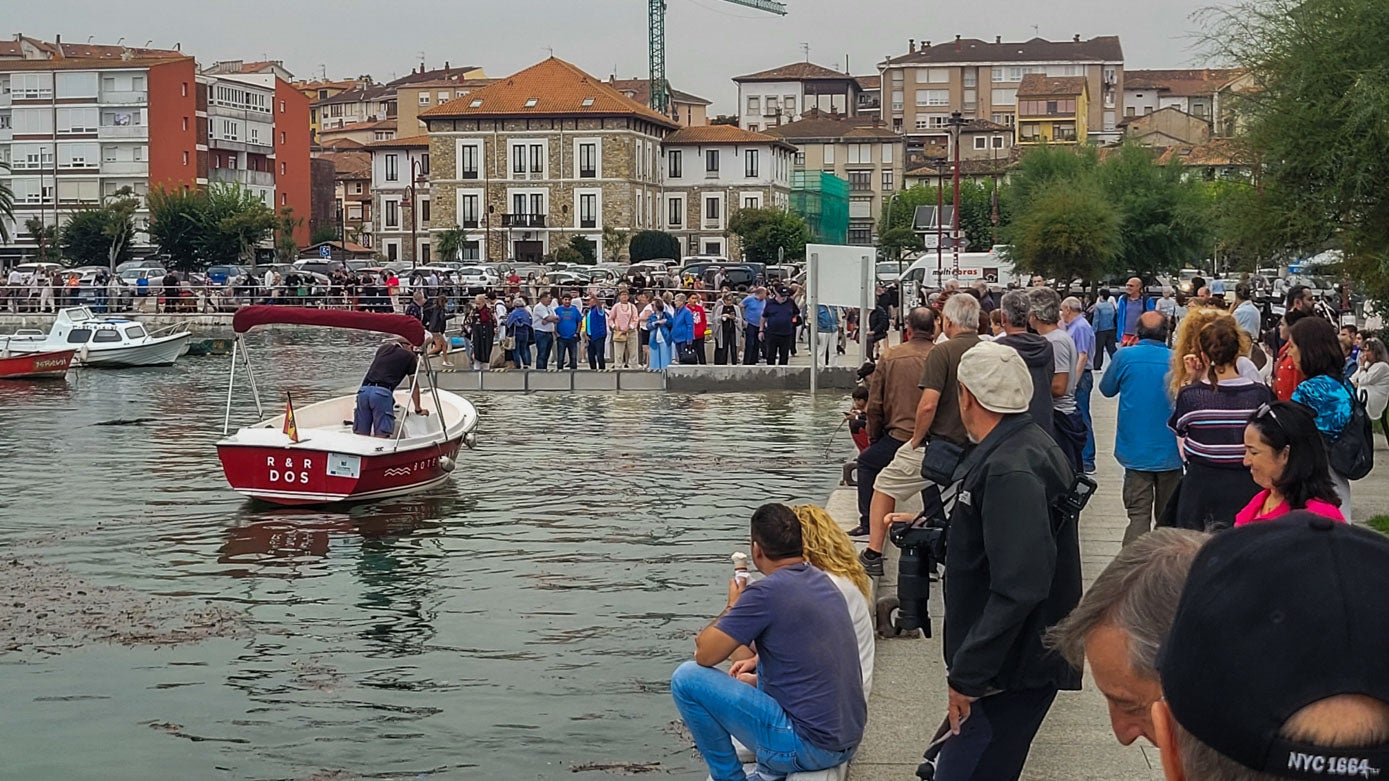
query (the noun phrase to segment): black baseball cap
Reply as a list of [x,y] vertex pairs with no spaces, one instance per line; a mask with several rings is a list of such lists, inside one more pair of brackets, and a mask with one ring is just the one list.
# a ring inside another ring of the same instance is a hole
[[1364,747],[1326,747],[1288,740],[1280,734],[1286,722],[1306,706],[1339,695],[1361,695],[1389,704],[1389,537],[1302,510],[1279,518],[1222,533],[1205,545],[1194,561],[1169,634],[1158,656],[1163,695],[1178,723],[1194,737],[1242,766],[1281,778],[1314,780],[1377,777],[1389,769],[1389,744]]

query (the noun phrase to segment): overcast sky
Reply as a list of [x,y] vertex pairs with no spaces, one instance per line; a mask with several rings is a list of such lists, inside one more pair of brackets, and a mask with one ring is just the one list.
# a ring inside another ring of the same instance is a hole
[[[227,2],[152,0],[46,0],[42,2],[6,2],[4,35],[18,32],[50,40],[59,33],[65,41],[114,43],[123,36],[127,44],[171,47],[177,42],[204,65],[221,59],[280,59],[299,77],[372,75],[383,82],[425,61],[431,67],[466,64],[483,66],[489,76],[505,76],[553,53],[599,76],[637,77],[648,74],[646,0],[238,0]],[[846,55],[855,75],[876,73],[875,64],[885,56],[905,53],[908,39],[943,41],[959,36],[1023,41],[1036,35],[1053,40],[1119,34],[1129,68],[1193,67],[1205,64],[1193,46],[1193,12],[1217,0],[967,0],[963,2],[928,2],[924,0],[786,0],[791,14],[779,17],[717,0],[668,0],[668,77],[674,86],[714,101],[713,112],[732,112],[737,92],[729,78],[805,59],[802,44],[809,44],[811,61],[843,69]]]

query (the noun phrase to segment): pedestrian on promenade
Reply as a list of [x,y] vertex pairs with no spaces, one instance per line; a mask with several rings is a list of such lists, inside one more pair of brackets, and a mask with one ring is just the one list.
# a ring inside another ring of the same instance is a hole
[[[441,363],[445,366],[453,366],[448,359],[449,343],[446,333],[448,320],[453,316],[447,312],[447,300],[445,296],[439,294],[427,302],[423,311],[423,324],[431,339],[428,356],[441,356]],[[490,354],[490,339],[487,350]]]
[[1182,463],[1175,436],[1167,424],[1173,410],[1172,400],[1165,387],[1172,352],[1167,346],[1167,319],[1158,312],[1149,312],[1140,317],[1136,344],[1117,353],[1101,381],[1100,392],[1107,397],[1119,396],[1114,456],[1124,469],[1122,496],[1128,522],[1122,544],[1128,546],[1150,531],[1169,504],[1182,480]]
[[748,365],[756,365],[762,358],[763,349],[762,336],[762,325],[764,310],[767,304],[767,291],[765,287],[759,286],[743,299],[740,306],[745,324],[744,335],[745,348],[743,364]]
[[1254,344],[1230,314],[1214,307],[1192,307],[1180,323],[1173,344],[1170,384],[1173,396],[1190,381],[1191,374],[1185,364],[1185,356],[1199,354],[1199,335],[1206,326],[1218,321],[1233,325],[1239,338],[1239,353],[1236,359],[1235,368],[1240,376],[1259,384],[1266,384],[1259,369],[1249,357]]
[[1000,318],[1000,326],[1003,333],[995,338],[994,342],[1014,348],[1023,359],[1033,383],[1033,393],[1029,408],[1033,421],[1045,432],[1054,439],[1053,397],[1051,390],[1055,377],[1060,376],[1055,372],[1054,351],[1049,340],[1028,330],[1029,320],[1029,305],[1027,292],[1020,290],[1013,290],[1004,294],[996,311]]
[[763,310],[761,336],[765,342],[768,365],[787,365],[796,336],[797,325],[800,318],[797,306],[790,298],[789,291],[780,287],[775,290],[773,299],[765,303]]
[[725,293],[714,306],[712,315],[714,331],[715,346],[714,363],[718,365],[736,365],[739,361],[739,342],[743,338],[744,326],[740,307],[736,296],[730,293]]
[[1175,516],[1165,524],[1207,532],[1231,526],[1237,513],[1260,491],[1244,462],[1244,428],[1259,406],[1274,400],[1272,392],[1265,386],[1240,376],[1235,367],[1241,337],[1232,317],[1226,316],[1205,326],[1199,333],[1200,354],[1185,356],[1186,384],[1177,395],[1168,425],[1175,432],[1187,467],[1178,491]]
[[1312,413],[1306,406],[1293,402],[1274,402],[1260,407],[1245,429],[1245,464],[1250,470],[1252,478],[1262,489],[1236,517],[1235,526],[1277,518],[1295,510],[1305,509],[1338,521],[1345,521],[1328,461],[1327,449]]
[[[531,364],[531,353],[530,348],[533,338],[533,320],[531,312],[527,309],[524,298],[517,296],[513,302],[513,307],[505,324],[509,335],[513,342],[512,360],[516,369],[529,369]],[[484,364],[475,368],[485,369],[488,364]]]
[[555,338],[557,318],[551,292],[547,289],[543,289],[539,299],[531,308],[533,333],[536,346],[536,358],[535,369],[542,371],[549,371],[549,359],[555,344]]
[[1178,298],[1174,296],[1174,289],[1170,286],[1162,286],[1162,296],[1155,301],[1154,311],[1158,311],[1167,321],[1169,334],[1174,333],[1178,319]]
[[606,357],[609,315],[596,293],[589,296],[587,308],[584,313],[581,328],[586,347],[587,360],[591,370],[607,371]]
[[817,338],[817,344],[822,352],[819,359],[821,366],[832,367],[837,366],[838,346],[838,337],[840,330],[840,322],[838,309],[827,304],[817,304],[815,323]]
[[1142,736],[1155,745],[1158,741],[1151,716],[1151,705],[1163,696],[1156,660],[1169,630],[1193,560],[1210,536],[1190,530],[1165,528],[1153,531],[1123,548],[1092,583],[1074,610],[1048,633],[1045,642],[1059,652],[1079,672],[1088,661],[1096,687],[1106,699],[1113,733],[1120,744],[1127,746]]
[[[1300,373],[1305,377],[1292,394],[1291,400],[1306,405],[1315,414],[1316,426],[1328,443],[1334,443],[1341,436],[1352,416],[1352,389],[1342,378],[1342,355],[1335,328],[1327,321],[1319,317],[1311,316],[1300,319],[1290,332],[1290,355]],[[1351,487],[1349,479],[1332,466],[1331,477],[1340,500],[1339,506],[1346,519],[1352,520]]]
[[1034,738],[1059,690],[1079,690],[1082,675],[1043,645],[1043,633],[1070,613],[1080,599],[1082,586],[1077,522],[1061,509],[1060,501],[1070,493],[1075,474],[1060,447],[1033,423],[1027,413],[1032,393],[1029,371],[1016,350],[984,341],[966,351],[958,364],[958,410],[971,442],[978,443],[957,469],[963,477],[951,517],[946,542],[950,561],[970,562],[969,566],[946,566],[944,624],[950,628],[943,645],[948,677],[948,717],[954,736],[944,743],[936,763],[935,781],[1006,781],[1019,778]]
[[903,342],[884,351],[868,381],[869,398],[866,413],[866,433],[871,444],[858,455],[856,487],[857,491],[858,527],[850,533],[855,536],[869,535],[870,530],[870,511],[875,483],[879,473],[893,460],[899,450],[913,439],[916,414],[922,393],[921,382],[927,359],[933,348],[938,319],[935,310],[928,307],[916,307],[907,314]]
[[1085,440],[1081,455],[1081,460],[1085,474],[1092,475],[1096,472],[1096,449],[1090,403],[1094,384],[1092,363],[1096,357],[1096,333],[1084,316],[1082,304],[1078,298],[1068,297],[1062,301],[1062,318],[1066,333],[1072,338],[1077,350],[1077,365],[1079,372],[1075,393],[1077,407],[1085,425]]
[[1389,680],[1383,673],[1389,642],[1384,616],[1389,612],[1389,540],[1379,533],[1299,511],[1274,523],[1258,524],[1212,538],[1196,556],[1159,662],[1163,696],[1151,708],[1165,777],[1171,781],[1295,779],[1314,780],[1379,777],[1389,765]]
[[875,655],[875,632],[872,615],[870,581],[857,556],[851,539],[825,509],[812,505],[802,505],[792,509],[801,524],[804,556],[809,564],[825,573],[835,585],[843,596],[849,612],[858,646],[863,695],[866,701],[871,692]]
[[1076,400],[1076,390],[1080,377],[1080,366],[1075,342],[1060,326],[1060,298],[1056,291],[1047,287],[1029,288],[1029,324],[1034,331],[1048,340],[1053,348],[1054,366],[1056,375],[1052,383],[1054,432],[1055,440],[1072,464],[1075,472],[1083,471],[1082,455],[1087,435],[1085,423]]
[[613,368],[630,369],[639,352],[638,338],[638,310],[631,300],[630,292],[624,289],[619,292],[618,301],[609,311],[609,324],[613,347]]
[[706,343],[711,330],[708,310],[704,307],[704,294],[700,292],[693,292],[688,296],[687,307],[690,311],[694,326],[694,337],[692,345],[697,364],[702,365],[707,364]]
[[687,305],[688,298],[683,292],[674,297],[674,306],[671,312],[670,331],[669,335],[674,347],[674,361],[681,363],[686,363],[694,360],[691,354],[694,337],[694,326],[693,317]]
[[1262,316],[1257,306],[1253,303],[1250,285],[1246,282],[1237,284],[1234,291],[1236,304],[1231,313],[1241,330],[1247,334],[1252,341],[1257,342],[1261,334]]
[[1368,415],[1372,419],[1382,419],[1384,432],[1389,439],[1389,417],[1385,416],[1389,408],[1389,351],[1380,339],[1372,337],[1364,340],[1361,347],[1359,366],[1351,381],[1357,392],[1363,395]]
[[981,342],[977,333],[979,303],[972,296],[956,295],[947,300],[942,312],[943,331],[948,337],[946,341],[936,344],[927,356],[919,386],[922,391],[916,410],[912,438],[898,449],[890,463],[880,471],[875,481],[869,509],[869,542],[861,556],[869,576],[879,577],[883,574],[882,554],[890,521],[898,503],[922,494],[928,513],[944,514],[942,491],[950,487],[929,482],[921,473],[925,447],[938,440],[946,443],[945,449],[964,447],[970,439],[960,416],[957,371],[962,355]]
[[1137,342],[1136,330],[1138,317],[1145,311],[1154,311],[1155,302],[1145,294],[1141,278],[1133,277],[1128,280],[1125,286],[1125,294],[1119,298],[1116,309],[1117,326],[1121,333],[1121,346],[1127,347]]
[[1098,299],[1091,309],[1092,323],[1096,338],[1096,347],[1094,359],[1094,370],[1103,372],[1105,357],[1112,358],[1117,350],[1117,308],[1108,288],[1099,290]]
[[1279,400],[1291,400],[1293,393],[1305,378],[1290,352],[1292,327],[1300,320],[1312,316],[1298,310],[1288,309],[1281,320],[1278,329],[1278,336],[1281,343],[1274,366],[1272,387]]
[[567,355],[569,370],[577,370],[578,366],[577,362],[579,333],[581,314],[578,307],[574,306],[572,293],[564,293],[560,300],[560,305],[554,309],[557,360],[556,365],[557,371],[565,371]]
[[[862,738],[867,712],[862,683],[858,644],[847,603],[831,578],[805,560],[802,523],[785,505],[769,504],[755,510],[751,523],[752,562],[764,577],[750,583],[734,576],[729,582],[727,608],[697,636],[695,658],[677,667],[670,682],[673,699],[714,781],[743,781],[746,777],[731,740],[735,735],[756,755],[756,779],[776,779],[792,773],[834,768],[851,760]],[[714,668],[744,646],[756,647],[756,660],[736,660],[728,673]],[[757,687],[749,687],[738,676],[756,671]]]
[[650,314],[647,323],[647,331],[650,335],[649,354],[650,358],[649,371],[660,371],[665,369],[672,363],[671,316],[662,299],[658,297],[652,301]]

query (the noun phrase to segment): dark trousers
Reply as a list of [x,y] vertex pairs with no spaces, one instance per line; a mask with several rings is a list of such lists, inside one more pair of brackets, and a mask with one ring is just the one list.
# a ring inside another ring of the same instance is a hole
[[1105,331],[1096,331],[1096,353],[1093,358],[1095,370],[1102,370],[1107,356],[1111,358],[1117,349],[1117,330],[1107,330]]
[[716,345],[714,352],[714,363],[717,365],[727,365],[731,364],[736,365],[738,362],[738,354],[736,344],[733,340],[726,339],[722,345]]
[[759,327],[754,325],[747,325],[745,328],[745,347],[743,364],[748,365],[756,365],[761,358],[762,348]]
[[605,338],[589,339],[586,350],[588,361],[591,370],[606,370],[605,347]]
[[475,359],[485,365],[489,363],[494,344],[495,332],[494,326],[490,323],[474,323],[472,331],[472,339]]
[[936,765],[935,781],[1013,781],[1020,777],[1034,738],[1057,694],[1057,689],[1007,691],[982,698],[972,703],[969,717],[961,726],[961,733],[943,743]]
[[702,338],[698,338],[693,340],[691,344],[696,356],[697,364],[702,365],[707,364],[706,349],[705,344],[706,340]]
[[1082,472],[1082,453],[1085,444],[1087,429],[1083,418],[1079,412],[1067,414],[1054,410],[1053,415],[1055,440],[1065,455],[1072,468],[1076,472]]
[[891,436],[883,436],[861,452],[857,459],[857,499],[860,528],[869,529],[868,515],[875,482],[878,473],[890,463],[901,446],[906,443],[897,440]]
[[767,348],[767,357],[768,365],[788,365],[790,353],[794,339],[794,334],[768,334],[766,338]]
[[568,365],[571,370],[577,370],[578,342],[578,337],[557,337],[556,340],[558,344],[557,355],[557,369],[563,371],[566,366],[566,356],[568,356]]
[[543,371],[547,369],[555,338],[553,332],[540,331],[536,330],[534,334],[536,347],[536,359],[535,368]]

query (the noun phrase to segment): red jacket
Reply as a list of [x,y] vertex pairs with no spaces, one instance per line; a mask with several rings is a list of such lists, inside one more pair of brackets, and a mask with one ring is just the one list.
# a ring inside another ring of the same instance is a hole
[[1290,401],[1294,391],[1301,382],[1305,379],[1301,371],[1297,369],[1295,363],[1288,354],[1289,341],[1281,347],[1274,369],[1273,380],[1273,389],[1278,399],[1282,401]]
[[705,339],[709,332],[707,312],[701,304],[699,305],[687,305],[687,309],[690,311],[694,327],[694,339]]

